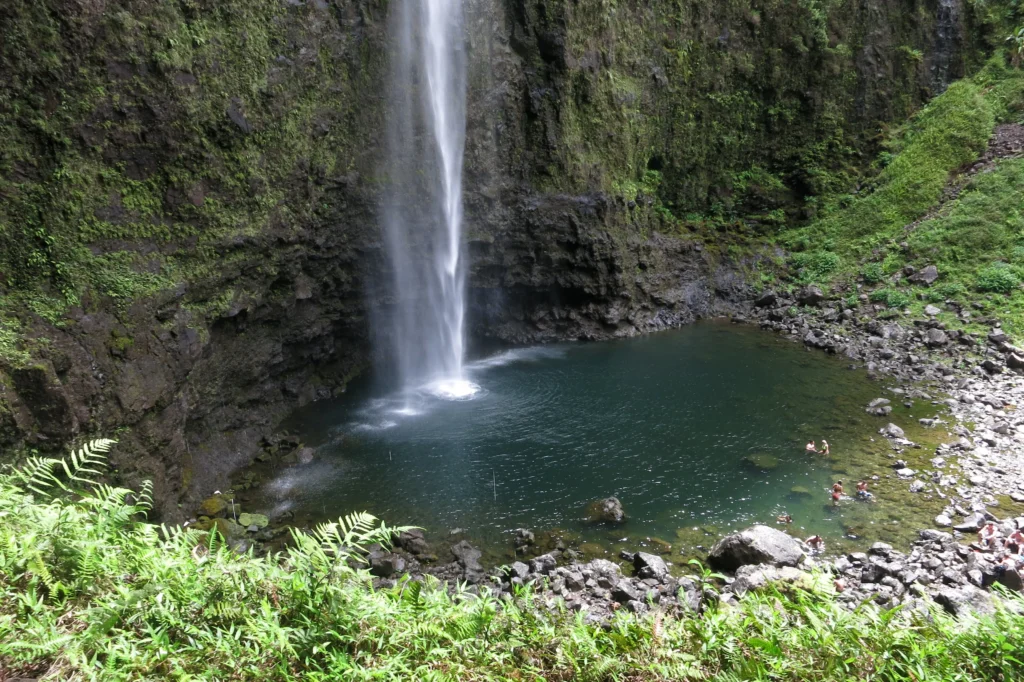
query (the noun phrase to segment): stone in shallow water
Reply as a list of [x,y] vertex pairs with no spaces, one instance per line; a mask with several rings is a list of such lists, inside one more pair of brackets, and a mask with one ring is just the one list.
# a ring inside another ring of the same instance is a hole
[[770,471],[776,469],[779,465],[779,459],[773,456],[765,454],[755,454],[744,457],[743,461],[747,466],[764,471]]
[[586,514],[587,520],[594,522],[621,523],[625,521],[625,514],[621,503],[616,497],[611,497],[593,502],[587,507]]
[[803,486],[793,486],[790,490],[790,496],[799,498],[804,497],[811,497],[812,495],[811,491],[807,488]]

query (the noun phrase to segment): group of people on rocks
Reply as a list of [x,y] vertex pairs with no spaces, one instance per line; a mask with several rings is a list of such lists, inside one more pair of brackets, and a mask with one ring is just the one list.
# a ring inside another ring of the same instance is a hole
[[1001,537],[999,526],[994,521],[989,521],[978,531],[978,543],[970,546],[977,551],[987,551],[996,555],[999,566],[1004,570],[1010,569],[1019,570],[1024,568],[1024,532],[1020,529],[1016,529],[1006,538]]

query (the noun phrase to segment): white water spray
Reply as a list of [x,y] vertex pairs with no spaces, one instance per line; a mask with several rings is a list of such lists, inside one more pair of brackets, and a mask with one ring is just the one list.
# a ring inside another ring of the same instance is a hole
[[461,235],[463,218],[462,181],[466,128],[466,72],[462,0],[400,0],[392,5],[398,48],[394,56],[388,138],[388,176],[390,190],[384,212],[390,260],[394,270],[396,308],[387,321],[400,378],[405,389],[423,388],[446,400],[470,398],[479,388],[466,379],[464,364],[465,329],[465,267]]

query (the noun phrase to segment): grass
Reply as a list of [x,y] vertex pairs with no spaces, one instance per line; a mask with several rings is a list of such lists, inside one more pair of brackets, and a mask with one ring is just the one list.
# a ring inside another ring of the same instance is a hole
[[292,548],[266,558],[232,552],[215,534],[147,524],[148,488],[138,492],[89,483],[102,470],[103,453],[113,442],[99,440],[64,461],[31,459],[24,469],[0,475],[0,674],[33,676],[46,680],[541,680],[1011,680],[1024,675],[1024,617],[1002,609],[990,617],[957,621],[939,611],[882,611],[869,602],[849,611],[826,592],[770,590],[744,598],[738,606],[713,608],[701,616],[619,615],[603,626],[586,623],[582,615],[543,605],[543,595],[524,588],[511,599],[404,579],[393,589],[373,589],[369,574],[359,565],[361,547],[386,540],[393,533],[362,513],[304,534],[294,530]]
[[[1008,67],[1003,54],[996,54],[977,75],[957,82],[888,138],[875,178],[856,194],[832,198],[817,221],[782,234],[779,241],[793,251],[789,266],[797,283],[852,285],[858,283],[869,287],[871,301],[895,308],[917,308],[951,299],[962,305],[975,302],[985,315],[1000,317],[1011,334],[1024,334],[1024,296],[1019,287],[1024,274],[1024,225],[1018,193],[1024,182],[1024,159],[1005,159],[967,181],[956,198],[942,205],[941,197],[951,181],[982,154],[997,123],[1018,121],[1024,101],[1024,72]],[[918,269],[935,264],[941,277],[931,288],[911,286],[897,274],[908,265]]]

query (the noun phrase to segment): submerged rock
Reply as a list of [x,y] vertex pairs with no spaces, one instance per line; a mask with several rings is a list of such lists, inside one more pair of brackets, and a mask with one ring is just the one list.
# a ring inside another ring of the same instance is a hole
[[800,498],[811,497],[812,495],[811,491],[806,487],[797,485],[792,487],[789,492],[790,497]]
[[708,557],[710,565],[719,570],[734,571],[741,566],[755,564],[768,564],[774,566],[797,566],[804,557],[804,552],[797,540],[776,529],[761,525],[757,525],[721,539],[712,549]]
[[744,457],[742,461],[747,466],[763,471],[770,471],[776,469],[779,465],[779,459],[773,456],[765,454],[757,454]]
[[623,507],[620,501],[615,497],[611,497],[593,502],[587,507],[586,514],[587,520],[592,522],[621,523],[625,522],[625,515]]

